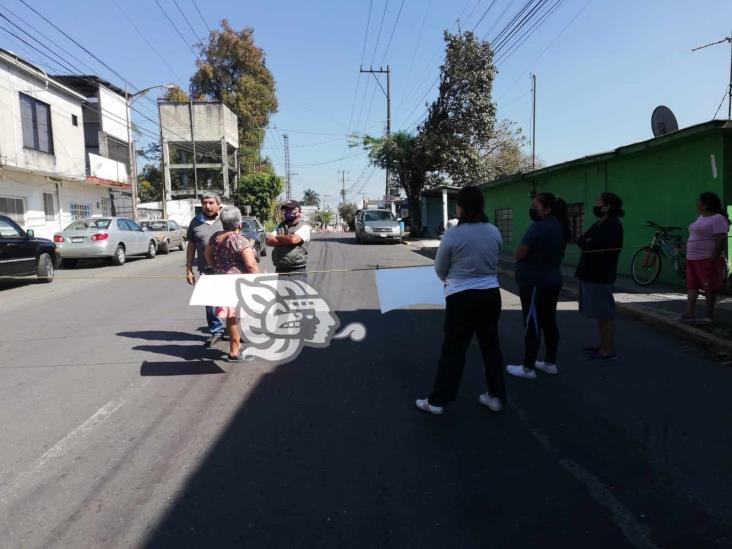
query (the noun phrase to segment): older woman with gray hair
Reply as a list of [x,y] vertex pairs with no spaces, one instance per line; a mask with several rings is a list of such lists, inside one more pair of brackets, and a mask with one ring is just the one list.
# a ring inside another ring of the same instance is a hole
[[[224,230],[211,236],[205,251],[205,259],[217,274],[235,274],[258,273],[259,271],[252,243],[241,234],[242,218],[241,213],[238,208],[230,207],[224,207],[219,215]],[[242,361],[240,353],[240,334],[237,315],[238,307],[217,307],[215,312],[217,316],[226,322],[226,328],[230,338],[230,348],[227,358],[230,362],[237,362]]]

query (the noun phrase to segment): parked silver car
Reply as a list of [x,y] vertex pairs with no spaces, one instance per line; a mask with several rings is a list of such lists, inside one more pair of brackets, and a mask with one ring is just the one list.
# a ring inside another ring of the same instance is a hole
[[266,243],[266,233],[263,226],[256,217],[246,216],[242,218],[242,235],[254,243],[256,260],[260,262],[260,257],[265,256],[267,248]]
[[166,254],[176,248],[182,252],[185,248],[185,239],[186,233],[174,220],[153,220],[140,222],[140,225],[147,233],[155,238],[158,251]]
[[74,221],[61,232],[54,235],[54,241],[62,260],[62,265],[66,267],[74,267],[79,259],[94,258],[109,258],[114,265],[121,265],[125,263],[127,256],[145,256],[149,258],[155,257],[157,249],[156,240],[131,219],[115,217],[81,219]]
[[398,219],[390,210],[368,209],[358,212],[355,219],[355,234],[357,242],[384,241],[401,242],[401,231]]

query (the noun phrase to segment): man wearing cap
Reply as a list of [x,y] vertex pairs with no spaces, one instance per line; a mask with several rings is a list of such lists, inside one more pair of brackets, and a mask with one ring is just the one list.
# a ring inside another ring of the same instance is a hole
[[267,244],[273,247],[272,259],[277,273],[291,273],[288,278],[306,281],[307,258],[311,232],[311,227],[302,218],[300,203],[292,200],[281,204],[281,209],[284,219],[278,226],[274,232],[267,236]]

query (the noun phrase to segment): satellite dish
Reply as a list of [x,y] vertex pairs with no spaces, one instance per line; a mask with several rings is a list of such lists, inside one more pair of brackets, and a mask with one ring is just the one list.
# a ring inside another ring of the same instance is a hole
[[651,122],[654,137],[658,137],[674,131],[678,131],[678,123],[674,114],[667,106],[657,106],[653,112]]

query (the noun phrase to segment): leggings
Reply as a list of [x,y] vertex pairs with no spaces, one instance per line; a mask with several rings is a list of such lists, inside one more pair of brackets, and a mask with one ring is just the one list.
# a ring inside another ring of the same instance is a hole
[[538,355],[541,341],[541,335],[543,332],[545,344],[545,362],[556,365],[559,334],[556,318],[556,310],[561,286],[540,287],[536,286],[522,286],[519,288],[525,329],[525,342],[524,367],[528,369],[534,369]]

